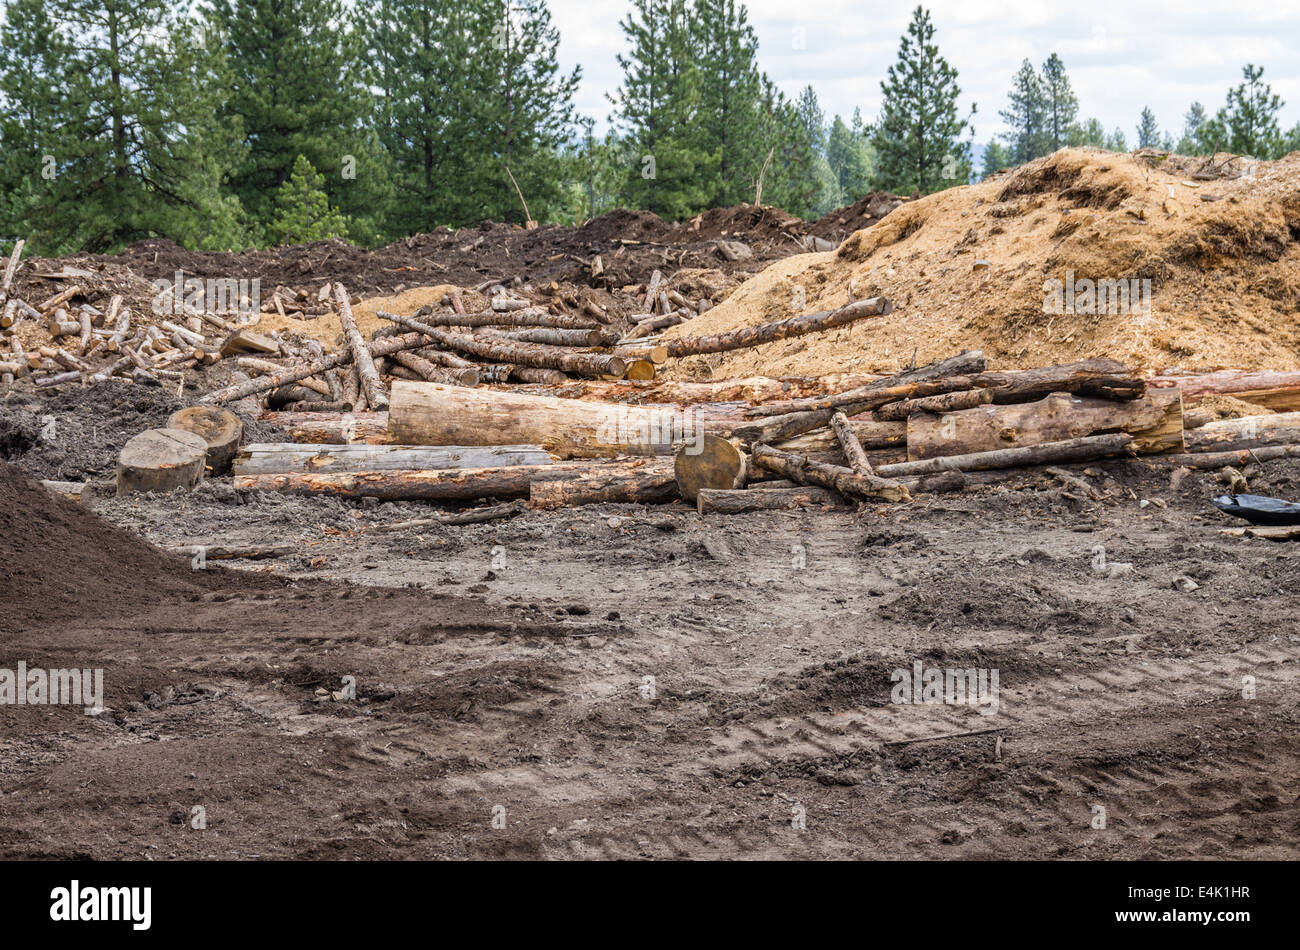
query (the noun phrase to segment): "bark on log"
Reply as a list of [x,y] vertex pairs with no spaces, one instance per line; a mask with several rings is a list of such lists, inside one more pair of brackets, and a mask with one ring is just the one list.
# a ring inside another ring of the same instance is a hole
[[475,508],[453,514],[426,518],[413,519],[376,526],[373,530],[380,532],[391,532],[414,529],[435,525],[453,526],[482,523],[514,517],[527,510],[527,506],[518,501],[498,505]]
[[428,360],[412,352],[400,352],[390,355],[393,361],[412,371],[425,381],[470,387],[477,386],[481,378],[477,368],[452,368],[436,366]]
[[686,431],[690,421],[676,407],[643,407],[560,399],[500,391],[398,381],[393,386],[387,441],[405,444],[456,445],[537,444],[559,458],[597,458],[621,454],[638,455],[664,454],[692,433]]
[[1300,371],[1259,372],[1222,371],[1209,374],[1193,376],[1162,376],[1150,378],[1147,383],[1154,388],[1180,388],[1186,402],[1195,403],[1210,395],[1227,395],[1269,408],[1275,413],[1300,411]]
[[539,466],[552,464],[553,460],[541,447],[532,445],[468,446],[425,446],[353,444],[304,444],[294,443],[255,443],[245,446],[234,460],[234,473],[240,475],[270,474],[300,472],[352,472],[486,468],[524,465]]
[[1210,422],[1199,428],[1185,434],[1186,449],[1191,452],[1241,450],[1276,444],[1300,444],[1300,412],[1254,416]]
[[817,486],[836,490],[845,495],[862,498],[904,502],[912,501],[906,486],[879,476],[861,475],[848,468],[809,461],[803,456],[782,452],[762,443],[753,445],[752,456],[755,463],[800,484]]
[[639,460],[634,462],[618,462],[595,465],[589,462],[536,466],[515,466],[481,469],[465,469],[338,473],[291,473],[235,476],[234,487],[239,491],[267,491],[297,494],[324,494],[352,498],[373,497],[386,501],[409,500],[464,500],[480,498],[519,498],[528,496],[531,483],[536,480],[581,479],[599,475],[614,476],[637,476],[649,460]]
[[[969,377],[986,371],[987,362],[982,351],[966,351],[956,356],[892,375],[874,379],[857,387],[825,395],[818,395],[753,407],[747,414],[753,418],[811,411],[843,409],[849,416],[864,410],[854,408],[865,400],[869,408],[908,398],[914,398],[908,387],[912,384],[926,383],[958,377]],[[964,387],[949,387],[920,392],[920,396],[954,391],[958,388],[973,388],[968,385]],[[888,393],[900,393],[882,401],[874,401],[882,391]]]
[[792,317],[785,320],[708,336],[678,338],[664,341],[669,356],[674,357],[721,352],[756,346],[771,342],[843,326],[865,318],[889,314],[893,311],[893,303],[883,296],[854,302],[834,310]]
[[660,379],[645,383],[624,380],[614,381],[560,379],[555,386],[528,388],[525,392],[573,399],[586,399],[610,402],[690,404],[733,401],[761,403],[773,400],[832,393],[863,385],[880,377],[866,374],[838,374],[822,377],[745,377],[707,382]]
[[874,470],[854,432],[850,420],[843,412],[835,412],[830,419],[831,427],[840,446],[849,468],[860,475],[869,476],[874,475]]
[[508,375],[510,380],[528,384],[538,384],[555,385],[566,384],[572,381],[565,373],[557,370],[543,369],[532,367],[512,367]]
[[388,407],[388,396],[381,379],[375,367],[372,354],[358,328],[353,315],[347,292],[343,284],[335,282],[333,289],[337,313],[347,346],[353,357],[369,407],[377,412]]
[[1056,393],[1036,402],[986,406],[939,415],[924,414],[911,416],[907,423],[908,460],[977,453],[1072,439],[1100,433],[1124,432],[1134,436],[1133,450],[1145,454],[1183,450],[1182,402],[1177,390],[1155,390],[1141,400],[1115,401]]
[[117,468],[117,492],[119,496],[135,492],[170,491],[178,488],[193,489],[203,477],[207,448],[207,444],[201,436],[180,429],[162,428],[142,432],[128,441],[120,452]]
[[6,265],[3,277],[0,281],[0,302],[4,302],[7,298],[11,289],[22,251],[25,245],[25,240],[19,239],[15,244]]
[[193,544],[172,546],[167,549],[174,553],[192,557],[196,556],[201,552],[204,560],[244,559],[258,560],[293,555],[298,550],[292,545],[252,545],[238,546]]
[[470,328],[479,327],[533,327],[578,330],[590,330],[598,328],[595,321],[578,316],[553,314],[542,307],[531,307],[526,309],[507,312],[485,311],[474,313],[417,313],[412,317],[429,326]]
[[674,474],[681,497],[689,502],[695,501],[701,489],[722,489],[733,490],[743,488],[748,472],[748,459],[736,443],[715,435],[705,434],[677,448],[674,464]]
[[604,332],[596,328],[586,329],[569,329],[540,326],[526,329],[493,331],[491,337],[543,345],[582,347],[600,347],[605,341]]
[[615,356],[595,353],[579,353],[536,345],[472,335],[431,326],[416,320],[379,311],[379,316],[416,332],[422,333],[441,346],[494,362],[553,369],[589,376],[622,376],[626,368],[625,360]]
[[713,514],[736,514],[765,510],[787,510],[811,507],[844,507],[844,500],[837,492],[807,485],[790,488],[752,488],[741,490],[701,489],[696,498],[697,511],[700,515]]
[[883,477],[897,478],[938,473],[945,471],[960,471],[965,472],[1059,463],[1088,461],[1127,453],[1131,448],[1134,436],[1118,433],[968,454],[931,458],[883,466],[877,468],[877,474]]
[[882,406],[872,414],[877,421],[905,421],[914,413],[922,412],[940,414],[969,409],[988,404],[994,400],[992,390],[974,389],[906,400]]
[[[907,442],[907,424],[903,422],[877,422],[873,420],[849,419],[850,425],[860,445],[865,449],[880,449],[905,447]],[[776,448],[792,453],[808,455],[833,450],[839,446],[838,440],[830,427],[822,427],[775,444]]]
[[295,443],[312,444],[383,444],[387,441],[388,412],[353,412],[331,413],[305,412],[268,412],[260,415],[259,419],[275,427],[287,431]]
[[209,406],[190,406],[177,411],[168,418],[167,427],[194,433],[203,439],[207,446],[205,464],[215,476],[225,474],[230,468],[243,436],[243,424],[239,417],[224,408]]
[[219,352],[222,357],[245,353],[258,353],[275,355],[279,353],[279,344],[271,338],[248,329],[241,329],[233,332],[223,339]]
[[1261,448],[1207,453],[1195,453],[1160,456],[1150,460],[1197,470],[1213,470],[1228,466],[1239,467],[1253,462],[1261,463],[1283,458],[1300,457],[1300,444],[1262,446]]
[[1146,381],[1132,373],[1121,363],[1108,359],[1092,359],[1066,364],[1061,364],[1027,370],[1007,371],[988,371],[978,374],[973,381],[977,387],[989,389],[993,394],[993,401],[998,404],[1025,402],[1042,398],[1053,393],[1066,392],[1084,396],[1120,401],[1140,398],[1146,391]]
[[597,472],[561,479],[536,478],[530,485],[529,504],[533,509],[553,509],[587,504],[616,503],[652,504],[669,502],[678,497],[677,485],[671,470],[666,464],[656,461],[635,472]]

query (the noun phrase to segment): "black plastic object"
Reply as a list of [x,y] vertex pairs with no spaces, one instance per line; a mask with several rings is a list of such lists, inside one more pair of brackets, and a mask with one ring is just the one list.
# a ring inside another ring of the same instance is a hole
[[1243,519],[1253,524],[1262,525],[1300,525],[1300,504],[1269,497],[1244,494],[1223,495],[1212,499],[1212,503],[1223,512]]

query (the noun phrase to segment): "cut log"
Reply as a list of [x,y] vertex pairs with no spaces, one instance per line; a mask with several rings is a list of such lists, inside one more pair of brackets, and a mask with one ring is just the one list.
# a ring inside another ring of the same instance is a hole
[[555,385],[566,384],[573,381],[561,371],[548,369],[541,369],[533,367],[511,367],[508,378],[513,381],[517,381],[521,383]]
[[539,466],[552,464],[553,460],[541,447],[533,445],[451,446],[375,445],[362,443],[309,445],[296,443],[255,443],[245,446],[234,461],[234,474],[241,475],[305,472],[354,472],[467,468],[484,468],[527,465]]
[[378,311],[378,316],[413,331],[424,334],[440,346],[495,362],[560,370],[580,375],[621,377],[626,369],[626,362],[619,357],[605,354],[575,352],[556,348],[480,336],[434,327],[413,319]]
[[[688,337],[666,340],[663,344],[670,357],[674,357],[721,352],[750,347],[843,326],[865,318],[889,314],[893,311],[893,304],[886,298],[878,297],[854,302],[834,310],[792,317],[782,321],[742,328],[710,336]],[[636,347],[632,345],[628,350],[635,351]]]
[[573,477],[553,480],[540,476],[530,484],[529,506],[536,509],[552,509],[586,504],[617,503],[653,504],[669,502],[678,497],[677,485],[672,472],[665,463],[656,461],[635,472],[607,472],[597,471]]
[[1254,416],[1209,422],[1199,428],[1185,434],[1186,449],[1191,452],[1212,451],[1226,451],[1255,448],[1267,445],[1300,443],[1300,412]]
[[877,467],[877,474],[883,477],[894,478],[932,474],[947,471],[960,471],[965,472],[1059,463],[1088,461],[1129,453],[1133,442],[1133,435],[1117,433],[1005,449],[911,461]]
[[1283,525],[1281,526],[1255,526],[1221,529],[1219,533],[1236,537],[1263,539],[1274,541],[1300,541],[1300,525]]
[[1147,382],[1154,388],[1179,388],[1188,403],[1195,403],[1210,395],[1227,395],[1268,408],[1276,413],[1300,411],[1300,371],[1255,372],[1233,371],[1221,371],[1209,374],[1193,376],[1166,376],[1154,377]]
[[401,352],[390,355],[392,360],[415,373],[425,381],[472,387],[480,382],[480,374],[477,368],[453,368],[438,366],[413,352]]
[[655,365],[652,361],[647,359],[634,358],[627,361],[624,378],[635,381],[652,381],[656,375]]
[[208,445],[202,437],[192,432],[169,428],[161,428],[143,432],[130,439],[120,452],[117,469],[117,492],[119,496],[137,492],[167,492],[178,488],[191,489],[202,480]]
[[229,334],[221,343],[219,352],[223,358],[234,355],[248,353],[279,354],[279,345],[274,339],[247,329],[240,329]]
[[947,393],[892,403],[882,406],[874,412],[874,418],[879,421],[906,421],[911,414],[919,412],[934,413],[945,413],[974,408],[991,403],[993,399],[993,390],[975,389]]
[[844,507],[844,500],[837,492],[807,485],[790,488],[751,488],[744,490],[700,489],[696,499],[697,510],[700,515],[713,514],[736,514],[765,510],[786,510],[811,507]]
[[863,385],[880,377],[866,374],[838,374],[824,377],[747,377],[706,382],[656,378],[653,382],[559,379],[556,386],[529,388],[526,392],[567,398],[614,402],[687,404],[734,401],[753,403],[836,392]]
[[[936,380],[946,380],[956,377],[969,377],[986,371],[987,362],[982,351],[967,351],[953,357],[884,377],[879,377],[856,387],[828,394],[821,394],[753,407],[746,414],[754,418],[802,412],[843,409],[849,416],[864,411],[855,407],[865,402],[869,408],[904,399],[955,391],[960,388],[974,388],[970,385],[927,389],[912,388],[912,384],[930,383]],[[890,398],[878,400],[881,393],[889,394]]]
[[211,406],[191,406],[177,411],[168,418],[167,427],[194,433],[202,438],[207,446],[205,464],[214,476],[225,474],[230,468],[243,436],[243,423],[235,414],[223,408]]
[[[907,424],[903,422],[877,422],[873,420],[850,419],[849,423],[860,445],[865,449],[881,449],[903,447],[907,442]],[[788,452],[807,455],[836,449],[840,444],[832,429],[825,426],[777,443],[774,447]]]
[[1161,456],[1152,460],[1196,470],[1216,470],[1228,466],[1239,467],[1253,462],[1262,463],[1282,458],[1300,457],[1300,443],[1287,445],[1268,445],[1253,449],[1172,455]]
[[25,243],[24,239],[18,239],[15,244],[10,255],[4,271],[3,278],[0,278],[0,302],[5,301],[8,297]]
[[1178,390],[1153,390],[1148,396],[1126,402],[1056,393],[1036,402],[986,406],[938,415],[924,414],[911,416],[907,423],[908,458],[913,461],[944,456],[971,454],[1079,438],[1095,434],[1123,432],[1133,435],[1133,450],[1144,454],[1183,451],[1182,405]]
[[542,307],[531,307],[509,312],[485,311],[474,313],[433,313],[417,311],[412,317],[427,325],[437,327],[536,327],[575,330],[592,330],[598,328],[595,321],[578,316],[553,314]]
[[540,326],[526,329],[494,331],[491,335],[497,338],[544,345],[582,347],[599,347],[605,340],[604,331],[595,328],[585,329],[569,329]]
[[854,432],[850,421],[844,413],[837,412],[832,415],[830,422],[837,441],[850,468],[860,475],[869,476],[874,475],[874,470]]
[[813,462],[803,456],[782,452],[762,443],[756,443],[752,450],[753,462],[802,485],[812,485],[835,490],[845,495],[861,498],[905,502],[912,501],[907,487],[879,476],[861,475],[846,467]]
[[[372,497],[387,501],[410,500],[464,500],[480,498],[519,498],[528,497],[531,483],[536,480],[577,479],[599,475],[616,476],[636,476],[649,460],[642,459],[633,462],[589,463],[567,463],[545,466],[515,466],[481,469],[415,470],[339,473],[290,473],[234,476],[234,487],[239,491],[264,491],[297,494],[321,494],[354,498]],[[671,471],[665,476],[672,482]]]
[[370,409],[377,411],[387,408],[388,395],[374,364],[373,356],[358,328],[351,309],[348,294],[343,284],[335,283],[333,288],[336,310],[348,349],[352,356]]
[[748,474],[748,459],[736,443],[715,435],[704,434],[677,449],[674,465],[676,484],[682,498],[693,503],[701,489],[720,489],[733,490],[743,488]]
[[978,374],[973,381],[977,387],[989,389],[993,395],[993,401],[998,404],[1025,402],[1040,399],[1053,393],[1061,392],[1112,400],[1128,400],[1140,398],[1146,391],[1146,381],[1132,373],[1121,363],[1108,359],[1091,359],[1078,362],[1017,371],[988,371]]
[[41,480],[42,486],[52,493],[68,499],[79,504],[85,504],[90,494],[90,483],[53,480]]
[[292,555],[298,550],[292,545],[247,545],[241,546],[192,544],[188,545],[171,546],[167,549],[174,553],[192,557],[201,555],[204,560],[245,559],[259,560]]
[[396,381],[393,386],[387,442],[427,445],[537,444],[559,458],[597,458],[621,454],[636,455],[665,454],[691,434],[691,420],[678,408],[631,406],[405,381]]
[[261,414],[260,419],[270,425],[287,431],[295,443],[316,444],[349,444],[353,443],[382,444],[387,440],[388,412],[354,412],[332,413],[300,412],[269,412]]

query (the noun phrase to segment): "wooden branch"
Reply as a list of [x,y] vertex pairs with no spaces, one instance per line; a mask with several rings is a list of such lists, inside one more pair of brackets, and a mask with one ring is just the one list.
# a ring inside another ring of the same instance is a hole
[[882,406],[873,413],[875,419],[879,421],[905,421],[911,415],[918,412],[945,413],[973,408],[993,402],[993,391],[986,389],[974,389],[941,394],[932,396],[900,401]]
[[910,493],[904,485],[873,475],[861,475],[848,468],[809,461],[806,457],[783,452],[762,443],[756,443],[752,449],[752,456],[755,463],[800,484],[832,489],[845,495],[867,499],[879,499],[902,502],[911,502]]
[[841,412],[837,412],[832,415],[830,422],[836,438],[851,469],[860,475],[867,476],[874,476],[874,470],[867,457],[863,447],[857,437],[847,416]]
[[336,309],[348,348],[352,354],[368,404],[372,410],[382,410],[388,406],[388,396],[373,361],[372,354],[358,329],[351,308],[348,294],[343,284],[336,282],[333,287]]
[[489,468],[501,466],[541,466],[553,464],[553,460],[541,447],[532,445],[458,446],[375,445],[363,443],[341,444],[306,444],[292,443],[252,443],[245,446],[234,459],[234,474],[255,475],[300,472],[353,472]]
[[20,257],[26,241],[20,238],[15,244],[6,266],[3,277],[0,281],[0,302],[5,301],[9,295],[17,269]]
[[904,462],[879,467],[876,473],[884,477],[899,477],[932,474],[947,471],[965,472],[1060,463],[1088,461],[1128,453],[1133,442],[1133,436],[1121,433],[1088,437],[1006,449]]

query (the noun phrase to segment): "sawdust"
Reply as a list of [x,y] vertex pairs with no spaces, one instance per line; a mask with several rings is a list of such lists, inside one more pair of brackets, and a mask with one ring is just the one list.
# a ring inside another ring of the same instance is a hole
[[[1194,160],[1148,150],[1122,155],[1091,149],[1065,149],[992,179],[902,204],[874,226],[855,232],[834,252],[799,255],[771,264],[707,313],[667,332],[669,337],[709,334],[843,305],[850,300],[884,294],[897,304],[895,313],[834,331],[735,352],[685,359],[665,368],[671,377],[710,377],[889,371],[912,360],[942,359],[968,347],[983,349],[994,366],[1026,366],[1108,356],[1145,371],[1289,368],[1300,363],[1300,152],[1274,162],[1254,162],[1225,155]],[[1084,281],[1124,282],[1131,299],[1090,305]],[[1052,312],[1048,281],[1072,282],[1077,292],[1072,313],[1061,294],[1062,312]],[[1145,309],[1143,281],[1150,281]]]

